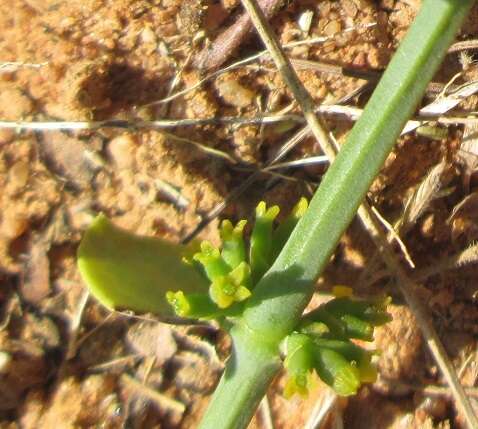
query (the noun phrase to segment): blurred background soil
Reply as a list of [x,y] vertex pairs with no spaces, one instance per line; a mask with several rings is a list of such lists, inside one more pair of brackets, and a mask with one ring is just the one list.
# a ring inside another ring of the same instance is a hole
[[[108,312],[87,296],[75,265],[75,251],[84,230],[97,213],[103,212],[119,225],[137,233],[179,241],[254,170],[262,166],[298,128],[294,123],[240,126],[213,124],[167,129],[101,129],[80,131],[0,129],[0,428],[192,428],[197,425],[224,366],[230,345],[227,336],[213,328],[165,326],[150,318]],[[170,103],[149,104],[197,82],[203,74],[191,65],[203,46],[234,21],[241,8],[238,0],[3,0],[0,4],[0,121],[61,121],[138,120],[225,117],[253,117],[266,112],[300,112],[270,62],[257,63],[225,73]],[[319,285],[324,291],[339,283],[370,293],[385,291],[395,299],[391,311],[395,321],[379,330],[374,346],[381,349],[379,382],[363,388],[357,397],[340,400],[319,427],[376,428],[434,428],[465,427],[422,340],[415,318],[404,304],[395,284],[386,277],[362,287],[358,281],[375,252],[358,222],[349,228]],[[413,133],[401,138],[368,196],[391,223],[399,219],[408,198],[436,164],[444,162],[441,178],[445,192],[428,204],[426,211],[402,237],[419,269],[434,266],[444,257],[462,251],[478,239],[476,192],[472,165],[477,154],[459,158],[464,129],[453,125],[441,129],[440,139]],[[271,21],[283,44],[319,36],[331,36],[325,43],[299,45],[287,51],[291,57],[368,70],[384,69],[421,3],[417,0],[289,1]],[[427,303],[435,325],[477,409],[478,272],[471,263],[424,278],[420,292]],[[217,243],[217,226],[222,218],[249,219],[258,200],[280,205],[286,214],[301,195],[310,196],[325,169],[321,165],[281,170],[282,177],[265,174],[241,196],[233,200],[199,235]],[[252,428],[302,428],[330,393],[320,384],[308,398],[282,398],[283,375],[278,376],[268,395],[269,410],[264,404],[251,424]],[[353,92],[361,83],[358,79],[300,68],[299,75],[317,103],[331,103]],[[476,78],[472,57],[465,70],[458,54],[449,55],[435,81],[445,83],[460,70],[459,84]],[[310,137],[295,148],[287,160],[320,154]],[[229,60],[245,58],[263,47],[253,34]],[[330,118],[328,124],[340,142],[351,126],[351,120]],[[478,35],[478,21],[471,17],[459,38],[472,39]],[[349,105],[364,106],[366,94],[349,100]],[[228,155],[234,162],[209,151],[208,147]],[[471,97],[466,108],[476,110],[476,98]]]

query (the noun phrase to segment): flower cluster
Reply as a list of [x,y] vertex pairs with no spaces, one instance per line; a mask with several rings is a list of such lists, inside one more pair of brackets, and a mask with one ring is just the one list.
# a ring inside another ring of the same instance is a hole
[[350,290],[342,287],[338,292],[342,295],[346,292],[348,296],[339,296],[326,303],[304,316],[296,331],[286,338],[285,344],[286,348],[285,366],[288,373],[288,379],[285,389],[285,395],[289,397],[296,393],[306,395],[313,382],[314,374],[318,375],[323,381],[334,389],[339,395],[346,396],[355,394],[362,383],[367,382],[374,382],[376,378],[376,369],[371,360],[377,352],[366,350],[351,340],[372,341],[375,327],[382,325],[390,321],[390,316],[385,310],[391,298],[360,299],[353,297]]
[[192,258],[185,258],[185,262],[197,267],[206,277],[209,283],[209,290],[201,294],[186,294],[181,291],[167,292],[166,297],[178,315],[185,317],[212,318],[220,316],[235,315],[239,310],[239,304],[249,298],[254,287],[273,263],[284,245],[296,224],[307,208],[307,199],[301,198],[285,221],[275,228],[274,222],[280,210],[278,206],[267,207],[265,202],[260,202],[256,208],[255,219],[248,246],[244,238],[244,229],[247,222],[243,219],[234,226],[228,219],[223,221],[220,228],[221,246],[217,248],[207,241],[202,242],[198,252],[194,253]]

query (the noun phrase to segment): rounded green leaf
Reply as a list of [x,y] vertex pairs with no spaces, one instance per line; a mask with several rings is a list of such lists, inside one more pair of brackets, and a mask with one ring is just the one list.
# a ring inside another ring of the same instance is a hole
[[78,268],[83,279],[93,296],[109,309],[127,309],[139,312],[151,312],[164,316],[174,316],[173,308],[168,304],[165,296],[167,291],[206,292],[208,285],[206,281],[193,267],[181,261],[184,247],[157,238],[138,236],[115,226],[103,215],[99,215],[92,223],[86,232],[78,249]]

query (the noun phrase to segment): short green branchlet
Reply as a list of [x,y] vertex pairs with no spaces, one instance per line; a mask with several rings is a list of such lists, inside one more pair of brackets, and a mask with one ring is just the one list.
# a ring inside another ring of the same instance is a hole
[[[210,299],[218,308],[218,313],[249,298],[254,287],[257,282],[269,268],[290,234],[295,225],[307,207],[307,200],[302,198],[285,221],[278,228],[274,229],[274,222],[280,211],[278,206],[267,207],[265,202],[260,202],[256,208],[254,225],[248,244],[244,238],[244,231],[247,221],[242,219],[235,226],[228,220],[223,221],[220,228],[221,246],[217,249],[209,241],[203,241],[198,252],[194,253],[189,262],[201,272],[210,284],[208,293]],[[177,314],[184,317],[211,317],[210,308],[204,306],[205,314],[197,314],[198,307],[192,302],[199,298],[195,295],[188,296],[181,292],[167,292],[166,297],[168,301],[174,308]],[[203,300],[208,300],[204,295]],[[230,314],[226,311],[224,315]]]

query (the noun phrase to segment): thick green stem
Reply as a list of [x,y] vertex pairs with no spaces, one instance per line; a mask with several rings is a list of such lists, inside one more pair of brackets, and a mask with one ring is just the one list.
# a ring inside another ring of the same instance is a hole
[[203,429],[210,428],[220,428],[235,429],[246,428],[258,405],[273,378],[281,366],[281,362],[276,348],[247,332],[243,326],[239,325],[232,329],[231,334],[233,341],[233,351],[221,380],[214,393],[214,405],[210,406],[199,427]]
[[[264,393],[277,365],[278,346],[281,340],[294,329],[313,292],[315,280],[327,263],[343,232],[350,222],[405,124],[419,103],[428,83],[440,64],[449,46],[472,4],[473,0],[425,0],[420,12],[388,67],[362,115],[349,135],[345,144],[325,176],[308,209],[273,265],[256,287],[252,296],[248,302],[242,323],[241,335],[234,338],[235,344],[234,353],[202,424],[201,428],[240,428],[245,427],[259,399]],[[267,353],[244,348],[259,344],[260,340],[267,341]]]

